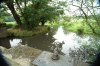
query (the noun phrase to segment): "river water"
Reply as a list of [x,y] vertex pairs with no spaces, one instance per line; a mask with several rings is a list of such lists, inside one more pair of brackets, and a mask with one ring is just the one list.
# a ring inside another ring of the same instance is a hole
[[70,32],[66,31],[65,32],[62,26],[60,26],[56,28],[51,27],[51,29],[48,33],[36,35],[37,36],[22,38],[6,38],[0,39],[0,45],[5,47],[8,48],[17,46],[19,43],[26,44],[31,47],[36,48],[42,50],[48,51],[52,51],[51,48],[52,47],[54,42],[63,42],[65,43],[61,46],[62,48],[62,52],[66,54],[70,53],[69,52],[70,47],[72,49],[74,49],[79,47],[83,44],[89,44],[96,43],[100,44],[100,37],[96,36],[86,35],[88,36],[84,35],[78,35],[75,33]]

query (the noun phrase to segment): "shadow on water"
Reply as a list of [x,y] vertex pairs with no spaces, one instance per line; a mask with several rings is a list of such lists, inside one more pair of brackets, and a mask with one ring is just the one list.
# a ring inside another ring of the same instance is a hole
[[3,38],[1,39],[0,37],[0,46],[7,47],[5,48],[10,48],[11,47],[10,42],[9,43],[10,38]]
[[0,39],[0,46],[2,46],[8,48],[14,47],[18,45],[19,43],[26,44],[31,47],[32,47],[42,50],[51,51],[51,50],[47,48],[50,48],[52,44],[55,40],[53,37],[53,36],[55,33],[56,30],[57,32],[57,28],[53,28],[53,26],[49,32],[44,34],[45,33],[37,35],[36,35],[32,37],[20,38],[13,38],[15,37],[11,38],[4,38]]

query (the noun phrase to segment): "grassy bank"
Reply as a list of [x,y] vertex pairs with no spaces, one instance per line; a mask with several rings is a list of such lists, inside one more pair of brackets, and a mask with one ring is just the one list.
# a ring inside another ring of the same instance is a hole
[[7,31],[9,35],[9,36],[20,37],[26,37],[33,36],[39,34],[44,33],[48,31],[48,27],[46,26],[39,26],[37,27],[36,27],[32,30],[24,30],[17,28],[16,29],[12,28],[7,30]]
[[67,26],[65,23],[64,26],[65,30],[68,30],[69,31],[78,33],[79,32],[87,34],[91,34],[92,32],[91,28],[85,23],[84,24],[80,22],[75,22],[77,23],[67,23]]
[[[39,34],[44,33],[48,31],[48,26],[38,26],[31,30],[23,29],[18,28],[16,22],[15,21],[13,22],[4,22],[6,23],[6,27],[10,28],[8,29],[7,30],[8,36],[21,37],[28,37],[33,36]],[[2,26],[2,28],[3,28],[3,27]]]
[[11,22],[5,22],[7,27],[10,28],[15,28],[17,24],[16,23],[15,21]]
[[35,65],[31,63],[39,54],[40,56],[40,54],[42,51],[38,49],[33,48],[26,45],[19,44],[18,46],[11,48],[8,49],[4,47],[0,46],[0,49],[2,52],[5,60],[8,62],[9,66],[35,66]]
[[[89,34],[93,34],[93,33],[90,27],[89,28],[89,24],[88,26],[84,19],[80,18],[80,19],[73,18],[69,21],[65,21],[59,22],[53,22],[55,23],[51,24],[52,27],[52,25],[56,26],[59,25],[57,26],[62,25],[66,31],[74,32],[79,33]],[[88,21],[95,31],[95,32],[99,34],[100,32],[100,28],[95,20],[91,19],[88,20]],[[49,25],[50,27],[50,24]]]
[[12,25],[16,25],[16,22],[14,21],[12,22],[5,22],[7,25],[12,24]]

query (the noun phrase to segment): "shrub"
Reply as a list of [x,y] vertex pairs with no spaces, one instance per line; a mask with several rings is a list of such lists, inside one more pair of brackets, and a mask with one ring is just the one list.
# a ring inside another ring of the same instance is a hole
[[77,34],[81,35],[82,33],[83,35],[84,29],[80,28],[78,29],[77,30]]

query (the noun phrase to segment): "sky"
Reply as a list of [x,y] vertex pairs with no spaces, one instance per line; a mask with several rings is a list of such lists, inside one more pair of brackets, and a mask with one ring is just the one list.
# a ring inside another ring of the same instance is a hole
[[[78,9],[80,8],[70,5],[68,6],[68,9],[65,10],[65,13],[66,15],[71,16],[75,14],[75,15],[80,15],[82,12],[79,11]],[[99,1],[95,0],[95,2],[93,3],[94,6],[99,6],[99,3],[97,3]],[[90,12],[86,8],[82,9],[89,14],[88,15],[90,15]],[[100,13],[100,9],[94,9],[96,11],[96,13]],[[77,2],[74,2],[74,5],[77,5],[80,6],[80,4],[78,4]],[[94,10],[90,9],[91,10],[91,13]],[[68,10],[71,12],[68,12]],[[70,1],[70,0],[69,0]],[[70,3],[70,2],[69,2]],[[84,6],[83,7],[84,7]]]
[[[68,7],[64,7],[65,16],[66,15],[71,16],[76,15],[77,15],[77,16],[82,14],[83,13],[78,10],[80,8],[70,5],[66,6]],[[94,6],[100,6],[100,0],[95,0],[93,4]],[[58,1],[64,1],[69,3],[73,3],[71,2],[72,0],[55,0]],[[86,8],[82,9],[89,15],[91,15],[91,14]],[[94,9],[96,14],[100,13],[100,9],[95,9],[97,8]],[[74,5],[76,5],[80,6],[80,3],[76,2],[75,1],[76,0],[73,0],[74,2]],[[90,9],[91,12],[94,12],[92,11],[94,10]],[[99,8],[100,8],[100,7],[97,7]]]

